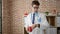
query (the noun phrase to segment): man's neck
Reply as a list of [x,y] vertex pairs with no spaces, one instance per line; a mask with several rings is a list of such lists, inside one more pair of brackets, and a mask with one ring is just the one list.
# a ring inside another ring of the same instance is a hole
[[37,12],[32,12],[35,13],[39,13]]

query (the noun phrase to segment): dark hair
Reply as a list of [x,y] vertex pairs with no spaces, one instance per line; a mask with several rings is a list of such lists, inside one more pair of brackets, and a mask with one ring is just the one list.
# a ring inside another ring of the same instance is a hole
[[39,7],[40,3],[37,1],[32,1],[32,7],[34,5],[38,5]]

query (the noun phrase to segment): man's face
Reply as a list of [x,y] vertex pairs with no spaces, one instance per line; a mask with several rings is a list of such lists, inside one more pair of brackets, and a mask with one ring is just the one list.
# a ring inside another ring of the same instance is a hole
[[38,12],[39,5],[33,5],[32,8],[33,12]]

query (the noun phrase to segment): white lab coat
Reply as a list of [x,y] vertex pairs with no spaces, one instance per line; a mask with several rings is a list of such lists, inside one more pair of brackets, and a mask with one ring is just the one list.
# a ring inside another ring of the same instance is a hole
[[[49,26],[48,22],[47,22],[45,14],[42,13],[38,13],[38,18],[36,15],[35,18],[35,23],[33,24],[40,24],[40,28],[36,27],[35,30],[34,28],[32,32],[29,32],[29,34],[44,34],[44,31],[43,30],[48,28]],[[24,24],[25,22],[24,27],[28,28],[27,27],[32,25],[32,20],[31,16],[34,16],[32,14],[34,13],[30,13],[27,17],[24,18]],[[37,19],[38,19],[41,18],[41,22],[38,21]]]

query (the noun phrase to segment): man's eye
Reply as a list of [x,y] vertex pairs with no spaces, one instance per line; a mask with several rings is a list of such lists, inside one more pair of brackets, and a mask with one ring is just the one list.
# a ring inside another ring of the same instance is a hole
[[34,10],[36,8],[37,9],[39,8],[35,7],[34,6]]
[[36,8],[40,8],[38,7],[33,7]]

